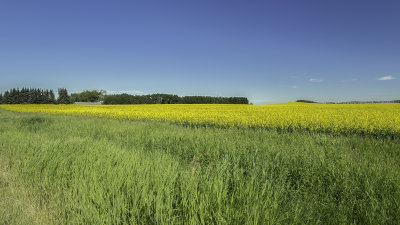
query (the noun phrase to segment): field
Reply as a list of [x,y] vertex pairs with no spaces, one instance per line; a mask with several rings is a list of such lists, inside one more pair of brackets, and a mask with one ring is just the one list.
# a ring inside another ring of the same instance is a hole
[[340,134],[360,134],[374,136],[400,136],[400,104],[363,104],[354,105],[352,104],[340,105],[298,103],[284,103],[285,104],[262,105],[200,105],[91,105],[3,105],[2,107],[9,110],[21,112],[35,112],[53,114],[59,114],[104,117],[122,119],[167,121],[171,121],[179,124],[200,125],[207,125],[223,127],[233,127],[246,128],[250,127],[265,128],[288,131],[294,130]]
[[0,105],[0,187],[0,224],[224,224],[398,224],[400,214],[400,104],[350,105],[333,105],[288,103],[265,106],[239,105],[139,105],[125,106],[25,105]]

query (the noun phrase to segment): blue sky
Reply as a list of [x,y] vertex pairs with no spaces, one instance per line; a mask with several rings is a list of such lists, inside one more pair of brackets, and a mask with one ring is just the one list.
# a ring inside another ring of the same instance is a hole
[[127,92],[136,94],[167,93],[182,95],[247,96],[254,104],[262,104],[292,101],[303,98],[320,101],[375,100],[400,99],[400,1],[284,1],[216,1],[173,1],[70,1],[26,1],[0,1],[0,91],[15,87],[67,88],[71,93],[89,89],[103,89],[111,93]]

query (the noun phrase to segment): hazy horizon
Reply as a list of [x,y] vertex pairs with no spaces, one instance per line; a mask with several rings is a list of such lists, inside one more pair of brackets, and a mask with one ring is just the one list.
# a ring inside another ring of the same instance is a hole
[[400,1],[270,1],[203,1],[199,2],[177,1],[159,2],[105,1],[10,1],[0,3],[0,93],[12,88],[28,87],[49,89],[66,88],[71,93],[92,89],[106,90],[109,94],[116,93],[140,94],[167,93],[183,96],[196,95],[219,96],[246,96],[253,104],[264,104],[293,101],[304,99],[322,102],[389,100],[400,99],[400,28]]

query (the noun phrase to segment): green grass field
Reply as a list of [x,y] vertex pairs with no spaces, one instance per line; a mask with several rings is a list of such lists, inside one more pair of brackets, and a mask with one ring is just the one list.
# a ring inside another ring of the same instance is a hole
[[299,132],[286,133],[253,129],[231,129],[203,127],[186,127],[160,122],[115,120],[111,119],[54,115],[24,114],[0,110],[0,224],[251,224],[398,224],[400,220],[400,139],[380,139],[356,136],[337,136]]

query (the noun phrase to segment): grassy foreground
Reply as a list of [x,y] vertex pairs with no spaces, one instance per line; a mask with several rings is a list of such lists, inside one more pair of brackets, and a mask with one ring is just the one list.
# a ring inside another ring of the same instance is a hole
[[22,224],[28,223],[47,224],[254,224],[397,224],[400,219],[400,139],[378,139],[355,136],[337,136],[299,132],[286,133],[253,129],[233,129],[183,127],[164,122],[112,120],[114,119],[49,115],[22,114],[0,110],[0,224]]

